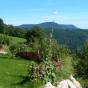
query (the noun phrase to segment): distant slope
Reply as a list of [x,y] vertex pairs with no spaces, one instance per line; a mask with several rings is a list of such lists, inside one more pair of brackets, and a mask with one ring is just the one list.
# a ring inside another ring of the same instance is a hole
[[34,24],[23,24],[15,27],[23,28],[30,29],[34,26],[36,25]]
[[78,47],[82,47],[85,41],[88,40],[88,30],[82,30],[76,29],[78,30],[54,30],[54,38],[58,40],[59,43],[68,45],[70,47],[68,48],[75,49]]
[[72,25],[59,24],[54,22],[43,22],[45,23],[35,24],[23,24],[17,27],[30,29],[34,26],[38,26],[44,29],[51,29],[53,27],[55,29],[78,29],[76,26]]
[[60,24],[53,22],[46,22],[44,23],[39,24],[37,25],[45,29],[53,29],[51,28],[56,29],[76,29],[78,28],[73,25],[70,25]]
[[10,39],[10,43],[14,43],[15,44],[19,43],[23,43],[27,40],[26,39],[17,37],[10,36],[2,34],[0,34],[0,38],[1,36],[4,37],[8,37]]

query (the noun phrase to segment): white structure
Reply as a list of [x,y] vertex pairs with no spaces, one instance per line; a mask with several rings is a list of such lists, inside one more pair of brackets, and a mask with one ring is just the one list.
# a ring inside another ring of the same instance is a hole
[[0,54],[6,54],[8,53],[4,51],[0,51]]
[[44,88],[82,88],[79,82],[77,81],[76,80],[72,75],[71,75],[69,79],[61,81],[56,87],[54,86],[49,82],[46,84]]
[[53,86],[49,81],[45,86],[44,88],[55,88],[55,86]]
[[76,87],[77,88],[82,88],[82,87],[78,81],[77,81],[71,74],[70,79],[72,82]]
[[68,88],[68,84],[66,80],[61,81],[59,84],[58,84],[56,88]]
[[66,80],[68,84],[68,88],[76,88],[76,87],[72,82],[71,80]]

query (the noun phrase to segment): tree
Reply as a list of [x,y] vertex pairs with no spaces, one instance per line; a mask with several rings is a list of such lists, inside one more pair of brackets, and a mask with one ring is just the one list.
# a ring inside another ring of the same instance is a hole
[[84,78],[84,79],[88,79],[88,41],[86,41],[83,48],[80,52],[77,52],[77,56],[75,57],[77,57],[76,61],[77,61],[75,65],[77,73],[78,76]]
[[0,17],[0,33],[4,33],[4,23],[2,19]]
[[35,26],[30,30],[28,30],[28,31],[25,36],[25,37],[28,43],[29,42],[31,43],[36,42],[37,39],[38,41],[42,39],[44,37],[45,33],[44,32],[40,27]]
[[13,36],[14,32],[14,28],[13,25],[7,25],[7,29],[5,33],[10,36]]
[[20,29],[22,28],[15,27],[12,25],[7,25],[7,28],[5,33],[10,36],[18,37],[22,37],[22,39],[25,35],[26,31],[25,29]]
[[23,38],[25,36],[26,30],[24,29],[18,28],[14,28],[14,36]]

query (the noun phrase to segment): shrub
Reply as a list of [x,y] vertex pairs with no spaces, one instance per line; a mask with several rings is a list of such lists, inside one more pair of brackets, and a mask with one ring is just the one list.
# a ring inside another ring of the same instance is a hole
[[16,44],[13,44],[9,46],[9,49],[13,56],[14,54],[15,56],[16,51],[16,47],[17,49]]
[[88,79],[86,79],[78,78],[78,79],[81,84],[83,88],[88,88]]
[[27,50],[27,46],[25,44],[21,44],[19,43],[20,44],[12,43],[9,47],[10,52],[14,55],[18,54],[16,53],[19,52],[25,52]]
[[[55,72],[56,70],[54,65],[52,61],[53,55],[56,56],[58,56],[52,52],[54,51],[53,48],[53,43],[54,43],[51,35],[49,38],[45,38],[39,43],[40,45],[39,50],[42,56],[43,61],[40,63],[41,64],[36,66],[35,64],[32,65],[30,69],[31,71],[29,73],[30,77],[32,77],[32,80],[35,80],[35,79],[36,78],[37,81],[39,79],[40,79],[45,83],[49,81],[53,83],[54,81],[55,83],[56,76]],[[37,78],[35,77],[34,77],[36,69],[38,71],[36,72]]]
[[4,44],[9,45],[10,43],[10,38],[9,37],[4,35],[0,35],[0,44]]
[[82,78],[86,80],[87,78],[88,80],[88,41],[86,41],[83,47],[84,48],[80,50],[82,51],[78,51],[77,49],[76,56],[74,56],[74,60],[76,60],[74,64],[74,66],[76,70],[76,74],[77,76]]
[[[53,39],[52,32],[48,38],[45,38],[39,43],[40,47],[39,45],[39,50],[41,53],[43,61],[39,64],[41,65],[37,65],[34,63],[32,64],[29,69],[30,69],[29,74],[28,72],[30,79],[35,80],[41,79],[44,83],[50,82],[54,83],[57,79],[56,77],[57,73],[56,67],[61,67],[61,65],[63,64],[62,61],[61,57],[63,52],[64,56],[68,54],[68,49],[66,49],[68,48],[64,49],[60,46],[58,45],[56,40]],[[69,59],[68,56],[65,61],[63,58],[64,62],[64,69],[63,68],[61,69],[62,71],[65,76],[68,76],[68,74],[72,73],[69,71],[72,71],[72,65],[71,61],[72,62],[71,60],[72,58]],[[69,67],[67,61],[70,60],[69,63]],[[65,68],[66,67],[68,68],[65,70]],[[65,75],[65,71],[67,71],[66,72],[66,75]],[[59,72],[58,74],[60,74]],[[66,64],[65,62],[66,61]]]
[[43,59],[42,60],[42,55],[37,53],[38,52],[18,52],[17,51],[16,56],[20,56],[21,57],[29,60],[33,60],[37,62],[41,62]]

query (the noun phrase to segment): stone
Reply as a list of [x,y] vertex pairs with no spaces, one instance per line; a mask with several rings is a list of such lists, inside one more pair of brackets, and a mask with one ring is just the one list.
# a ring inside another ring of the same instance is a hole
[[66,80],[61,81],[59,84],[58,84],[56,88],[68,88],[68,84]]
[[54,86],[49,82],[43,87],[46,88],[55,88],[55,86]]
[[66,80],[68,84],[68,88],[76,88],[76,87],[72,82],[71,80]]
[[47,83],[44,88],[82,88],[82,87],[78,81],[71,75],[69,79],[65,80],[63,80],[56,86],[58,87],[53,86],[50,82]]
[[82,88],[81,84],[80,84],[71,74],[70,79],[72,82],[76,87],[77,88]]

